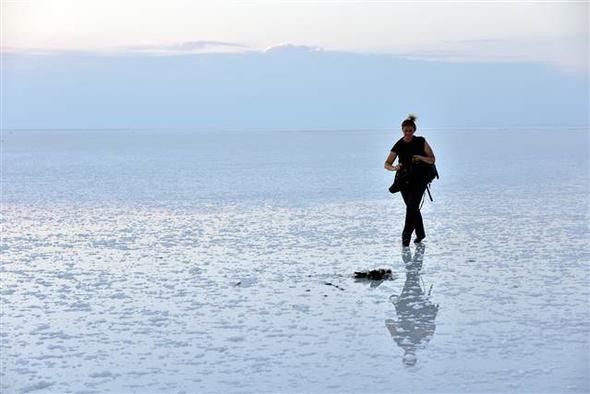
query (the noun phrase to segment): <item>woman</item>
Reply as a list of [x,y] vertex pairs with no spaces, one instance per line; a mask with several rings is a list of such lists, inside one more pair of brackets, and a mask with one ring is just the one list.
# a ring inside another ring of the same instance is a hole
[[[417,119],[415,115],[410,114],[402,123],[401,127],[404,136],[394,144],[384,165],[385,169],[390,171],[407,170],[411,168],[413,163],[422,162],[433,165],[435,161],[435,157],[430,146],[426,141],[424,137],[414,135],[416,128],[415,120]],[[426,183],[418,171],[412,171],[412,176],[408,185],[401,189],[402,196],[406,205],[406,214],[404,228],[402,234],[402,245],[405,247],[409,246],[411,235],[414,230],[416,235],[414,242],[419,244],[425,237],[425,231],[419,207],[420,202],[426,188]],[[399,157],[398,165],[394,166],[393,163]]]

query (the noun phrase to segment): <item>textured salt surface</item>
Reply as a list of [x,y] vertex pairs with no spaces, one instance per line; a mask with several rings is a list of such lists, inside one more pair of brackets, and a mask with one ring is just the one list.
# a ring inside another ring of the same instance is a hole
[[[249,198],[219,198],[226,184],[195,200],[163,197],[167,186],[153,192],[161,197],[149,201],[142,193],[143,175],[111,172],[113,185],[137,186],[139,197],[118,198],[121,191],[101,183],[107,192],[102,198],[96,185],[87,190],[91,198],[81,198],[83,169],[52,163],[65,171],[45,174],[41,163],[53,160],[41,154],[37,164],[18,160],[19,149],[6,148],[7,194],[2,206],[2,281],[1,383],[3,392],[253,392],[316,392],[588,392],[589,306],[587,158],[561,158],[561,166],[547,171],[569,177],[540,175],[527,161],[510,165],[529,170],[512,175],[507,167],[487,166],[468,156],[470,171],[449,165],[435,190],[435,203],[426,202],[423,209],[428,238],[423,250],[412,245],[410,255],[402,251],[399,240],[403,207],[400,196],[347,193],[354,184],[343,180],[342,198],[328,198],[317,190],[321,166],[313,184],[291,198],[282,188],[272,189],[259,179],[262,194],[248,193]],[[354,270],[390,266],[395,277],[376,286],[352,279]],[[65,166],[74,174],[71,197],[58,195],[67,184]],[[549,147],[533,145],[533,152],[541,157]],[[474,172],[495,182],[473,182]],[[296,174],[284,184],[306,184]],[[353,146],[356,140],[344,133],[337,136]],[[130,151],[120,161],[133,168]],[[326,158],[325,177],[335,176]],[[361,156],[353,166],[369,166]],[[573,134],[583,143],[588,136]],[[386,194],[386,181],[379,185]]]

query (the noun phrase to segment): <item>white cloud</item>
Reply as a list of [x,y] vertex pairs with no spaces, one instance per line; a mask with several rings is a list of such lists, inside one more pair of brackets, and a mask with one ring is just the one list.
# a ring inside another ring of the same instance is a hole
[[[549,63],[567,70],[583,70],[588,68],[588,2],[570,1],[415,1],[286,1],[201,1],[169,0],[165,2],[138,0],[94,0],[2,1],[3,44],[10,47],[37,51],[70,49],[110,53],[136,52],[159,55],[230,52],[257,50],[273,53],[290,53],[322,50],[385,53],[448,61],[529,61]],[[290,43],[314,44],[320,47]],[[273,45],[279,41],[290,44]]]
[[444,41],[439,44],[419,47],[413,50],[393,50],[392,53],[396,55],[414,59],[457,62],[501,62],[514,63],[518,62],[543,63],[555,66],[566,72],[581,73],[589,73],[589,67],[588,58],[589,54],[587,37],[578,36],[558,39],[532,39],[528,40],[520,39],[488,39]]
[[192,54],[207,53],[238,53],[252,50],[249,46],[241,43],[237,43],[218,41],[202,41],[188,41],[177,43],[165,43],[145,42],[135,45],[128,45],[95,49],[91,49],[47,48],[21,48],[5,46],[0,47],[0,52],[5,53],[16,53],[40,55],[61,54],[91,54],[102,55],[131,54],[135,53],[139,54],[166,55]]
[[298,45],[286,43],[281,43],[281,44],[268,47],[263,51],[266,53],[277,53],[281,54],[286,53],[301,53],[316,52],[320,52],[324,50],[323,48],[315,46],[303,45]]
[[249,46],[241,43],[228,42],[222,41],[214,41],[198,40],[196,41],[187,41],[179,43],[168,44],[146,43],[138,45],[124,46],[116,48],[114,52],[125,52],[161,54],[174,54],[197,53],[227,53],[242,52],[249,49]]

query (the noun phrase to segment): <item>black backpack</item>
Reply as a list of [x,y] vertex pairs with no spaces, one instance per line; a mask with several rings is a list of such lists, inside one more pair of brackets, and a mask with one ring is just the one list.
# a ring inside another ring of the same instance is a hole
[[433,201],[429,188],[430,183],[436,178],[439,179],[439,175],[435,164],[431,165],[423,162],[413,162],[410,168],[398,170],[396,173],[393,184],[389,188],[390,193],[395,193],[405,188],[415,177],[426,183],[426,187],[430,200]]

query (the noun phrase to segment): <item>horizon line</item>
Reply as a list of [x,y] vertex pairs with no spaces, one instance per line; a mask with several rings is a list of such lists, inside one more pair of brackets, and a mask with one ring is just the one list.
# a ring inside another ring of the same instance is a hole
[[[336,127],[322,128],[288,128],[266,127],[237,128],[233,127],[217,127],[195,126],[178,127],[173,126],[169,127],[57,127],[43,128],[27,127],[5,128],[0,127],[0,132],[23,131],[162,131],[166,130],[177,131],[212,131],[225,132],[229,131],[236,132],[265,131],[287,132],[298,131],[314,132],[337,131],[390,131],[400,126],[388,127],[368,127],[340,128]],[[590,123],[585,125],[578,124],[562,125],[564,124],[548,125],[525,125],[509,126],[503,125],[491,126],[451,126],[429,127],[418,127],[416,132],[425,131],[479,130],[494,130],[501,131],[507,129],[511,130],[518,129],[551,129],[555,128],[573,130],[590,129]]]

